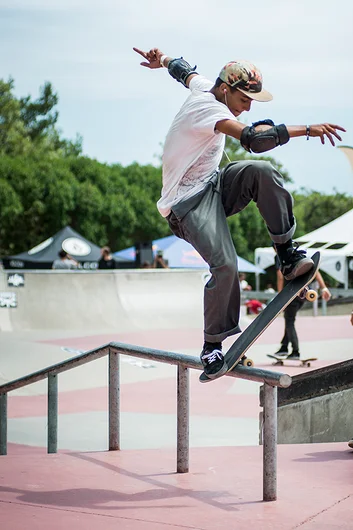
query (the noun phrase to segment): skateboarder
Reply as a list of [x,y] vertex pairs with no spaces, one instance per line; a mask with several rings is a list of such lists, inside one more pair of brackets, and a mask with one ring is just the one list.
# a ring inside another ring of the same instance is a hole
[[[285,329],[280,348],[274,355],[277,357],[290,360],[300,360],[299,342],[295,326],[295,322],[298,311],[301,309],[305,301],[299,297],[296,297],[284,310]],[[331,297],[331,294],[325,283],[323,278],[320,272],[317,272],[315,279],[318,281],[322,297],[325,301],[329,301]],[[285,282],[282,272],[280,270],[280,264],[277,256],[276,255],[277,281],[277,291],[279,292],[283,289]],[[290,355],[288,349],[291,343],[292,350]]]
[[156,47],[147,52],[134,48],[145,60],[140,65],[152,69],[165,68],[172,77],[189,89],[188,97],[174,119],[165,140],[163,156],[163,184],[161,197],[157,204],[160,214],[166,218],[173,233],[191,243],[209,265],[211,277],[205,287],[204,298],[204,345],[200,356],[206,374],[211,378],[225,373],[227,369],[222,352],[222,341],[229,336],[239,333],[240,293],[236,253],[227,223],[227,217],[240,212],[250,201],[254,200],[265,222],[281,262],[281,269],[287,279],[292,279],[308,271],[313,265],[312,260],[293,244],[292,239],[296,227],[292,209],[293,199],[284,187],[281,175],[267,162],[259,160],[247,160],[230,163],[220,173],[218,167],[223,154],[226,134],[237,139],[248,152],[265,152],[288,142],[290,138],[302,136],[320,138],[323,144],[327,138],[334,146],[334,137],[341,140],[337,130],[345,130],[338,125],[328,124],[291,126],[277,125],[267,119],[250,127],[236,120],[242,113],[250,111],[253,101],[264,102],[272,100],[272,95],[262,87],[262,73],[253,65],[245,61],[231,61],[223,67],[214,83],[199,74],[183,58],[171,59]]

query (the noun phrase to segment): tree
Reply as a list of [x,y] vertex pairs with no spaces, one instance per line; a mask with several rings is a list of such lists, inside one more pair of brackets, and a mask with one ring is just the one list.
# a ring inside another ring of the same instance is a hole
[[0,79],[0,154],[7,154],[12,156],[29,155],[38,159],[49,156],[79,156],[82,151],[82,138],[78,134],[74,141],[61,138],[61,132],[56,126],[59,112],[54,108],[58,103],[58,97],[49,81],[40,88],[40,97],[34,101],[30,96],[18,99],[14,96],[14,82],[11,78],[6,82]]
[[40,87],[40,96],[37,100],[32,101],[30,96],[28,96],[19,100],[21,116],[28,135],[33,142],[40,140],[50,131],[54,128],[58,118],[58,112],[53,110],[58,102],[58,95],[53,90],[51,83],[46,82],[43,87]]
[[320,192],[302,188],[299,192],[293,192],[294,202],[294,214],[297,220],[297,227],[296,236],[298,237],[317,229],[326,224],[339,217],[348,211],[353,208],[353,198],[344,193],[324,194]]
[[24,123],[21,116],[21,106],[19,101],[14,96],[12,92],[14,87],[14,81],[10,78],[8,82],[0,80],[0,155],[4,155],[8,154],[15,155],[20,155],[29,151],[30,145],[30,139]]

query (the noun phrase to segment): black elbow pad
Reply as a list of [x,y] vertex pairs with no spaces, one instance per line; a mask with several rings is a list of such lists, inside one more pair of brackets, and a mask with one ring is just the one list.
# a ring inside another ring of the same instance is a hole
[[[289,134],[286,126],[282,124],[275,126],[271,120],[263,120],[265,121],[255,123],[250,127],[245,127],[242,132],[240,140],[242,147],[249,152],[260,153],[268,151],[280,145],[283,145],[289,141]],[[264,131],[256,131],[256,125],[269,125],[268,129]]]
[[197,74],[196,69],[196,64],[193,69],[190,64],[182,58],[177,58],[170,61],[168,65],[168,71],[171,76],[179,82],[181,82],[184,86],[188,88],[186,84],[187,78],[192,74]]

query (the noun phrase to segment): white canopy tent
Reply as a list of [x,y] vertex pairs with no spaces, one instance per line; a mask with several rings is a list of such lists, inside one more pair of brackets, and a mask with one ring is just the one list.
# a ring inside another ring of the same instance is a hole
[[[310,256],[320,250],[321,256],[320,269],[324,271],[336,280],[341,283],[348,289],[348,278],[349,270],[353,271],[353,209],[343,215],[318,229],[305,235],[295,239],[303,248],[307,250]],[[265,269],[274,264],[275,253],[272,247],[255,249],[255,264],[263,269]]]

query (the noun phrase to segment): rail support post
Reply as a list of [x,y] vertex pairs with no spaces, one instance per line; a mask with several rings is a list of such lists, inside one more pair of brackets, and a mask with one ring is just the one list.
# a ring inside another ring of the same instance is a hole
[[277,387],[273,387],[265,383],[264,386],[264,397],[263,420],[263,501],[273,501],[277,499]]
[[177,473],[187,473],[189,470],[189,369],[181,365],[178,365],[177,396]]
[[0,394],[0,455],[7,455],[7,393],[3,394]]
[[120,384],[119,361],[119,354],[109,349],[109,450],[120,450]]
[[48,412],[47,410],[48,418],[47,447],[47,453],[57,453],[57,444],[58,422],[58,379],[57,374],[53,374],[49,373],[48,376]]

